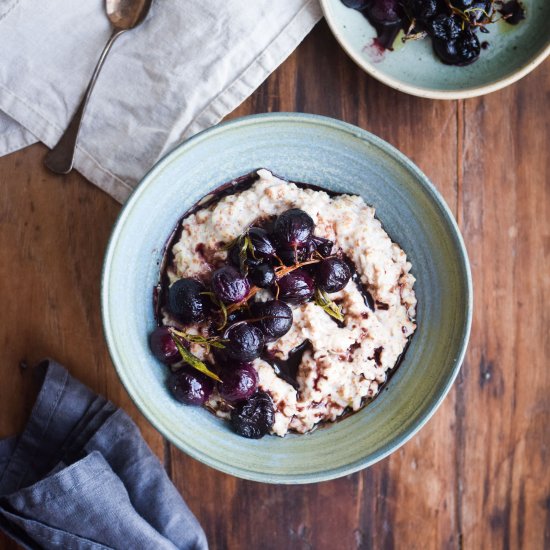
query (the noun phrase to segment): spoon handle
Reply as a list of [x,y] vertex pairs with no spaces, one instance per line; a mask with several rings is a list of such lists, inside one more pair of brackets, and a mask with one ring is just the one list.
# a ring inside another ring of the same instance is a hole
[[104,48],[98,61],[83,98],[79,106],[65,131],[53,149],[48,152],[44,160],[45,166],[55,173],[62,174],[67,174],[72,170],[77,140],[83,116],[87,105],[100,71],[111,48],[115,41],[125,30],[119,29],[115,29]]

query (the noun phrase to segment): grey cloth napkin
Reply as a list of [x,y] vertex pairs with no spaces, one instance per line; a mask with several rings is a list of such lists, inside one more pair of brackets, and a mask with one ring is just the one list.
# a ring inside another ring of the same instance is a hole
[[44,381],[25,430],[20,436],[0,441],[0,527],[26,548],[69,549],[167,549],[207,549],[207,542],[202,529],[171,482],[157,458],[143,440],[136,426],[124,412],[74,379],[64,368],[52,361],[45,361],[35,368]]
[[[84,176],[122,202],[156,161],[184,139],[216,123],[248,97],[295,48],[322,16],[318,0],[154,0],[149,16],[141,26],[120,37],[115,44],[99,77],[83,121],[74,165]],[[53,147],[67,126],[81,99],[101,51],[112,31],[104,11],[105,0],[0,0],[0,156],[37,141]]]

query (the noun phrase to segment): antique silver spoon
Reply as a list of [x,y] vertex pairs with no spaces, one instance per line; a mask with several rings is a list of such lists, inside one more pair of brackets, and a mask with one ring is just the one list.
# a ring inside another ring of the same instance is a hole
[[75,150],[82,119],[88,102],[100,71],[110,50],[117,38],[125,32],[139,26],[146,17],[152,4],[152,0],[105,0],[105,7],[106,13],[113,27],[113,32],[102,52],[82,100],[66,130],[54,148],[46,155],[44,163],[53,172],[63,174],[70,172],[73,166]]

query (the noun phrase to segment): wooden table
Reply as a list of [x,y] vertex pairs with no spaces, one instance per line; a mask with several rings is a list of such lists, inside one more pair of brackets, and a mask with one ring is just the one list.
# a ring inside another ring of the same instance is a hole
[[[239,480],[201,465],[166,442],[134,407],[114,372],[103,337],[99,308],[100,273],[106,242],[121,205],[74,173],[64,177],[53,176],[41,166],[45,148],[37,145],[0,159],[0,438],[21,430],[34,399],[29,378],[18,366],[22,359],[32,362],[49,355],[66,365],[74,375],[130,413],[203,526],[213,549],[234,549],[473,548],[550,548],[550,180],[549,145],[550,63],[505,90],[477,99],[447,102],[418,99],[392,90],[364,74],[342,51],[322,22],[295,52],[231,117],[266,111],[304,111],[336,117],[363,127],[393,144],[418,164],[442,193],[458,219],[468,247],[474,277],[475,313],[468,355],[456,384],[435,416],[417,436],[390,457],[362,472],[334,481],[304,486],[270,486]],[[17,547],[0,535],[1,548]]]

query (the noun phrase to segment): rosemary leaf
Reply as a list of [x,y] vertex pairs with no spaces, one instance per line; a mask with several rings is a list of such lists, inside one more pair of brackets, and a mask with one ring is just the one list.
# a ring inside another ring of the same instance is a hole
[[339,306],[330,299],[326,292],[321,290],[317,289],[315,293],[315,304],[319,306],[329,315],[339,321],[343,321],[344,317]]
[[[217,298],[217,296],[212,292],[203,292],[200,294],[208,295],[214,304],[219,308],[219,312],[222,316],[222,320],[220,324],[217,328],[220,330],[224,328],[227,323],[227,317],[228,313],[227,308],[223,302]],[[209,343],[212,345],[212,342]]]
[[210,341],[209,344],[212,347],[220,349],[224,349],[226,347],[219,341]]
[[180,338],[201,345],[209,347],[210,346],[222,348],[226,347],[222,344],[222,340],[216,336],[210,337],[205,337],[201,335],[190,334],[171,328],[171,332]]
[[228,314],[227,309],[225,305],[222,301],[218,301],[218,303],[222,317],[222,320],[219,326],[218,325],[218,330],[222,330],[226,325],[227,324]]
[[248,268],[246,260],[247,260],[247,252],[249,248],[252,249],[252,244],[248,234],[244,234],[239,237],[239,266],[241,271],[245,276],[248,275]]
[[482,9],[484,8],[476,7],[472,7],[467,9],[462,13],[466,14],[478,12],[482,13],[488,19],[490,19],[490,17],[486,10]]
[[209,370],[205,363],[188,351],[183,344],[180,338],[172,332],[172,337],[177,348],[184,362],[185,362],[197,370],[201,372],[207,376],[221,383],[221,380],[216,374]]
[[236,245],[239,238],[240,237],[237,237],[221,247],[220,250],[223,251],[227,251],[231,249],[234,245]]
[[245,236],[245,238],[247,246],[247,250],[254,259],[257,259],[252,241],[248,233],[248,231]]

